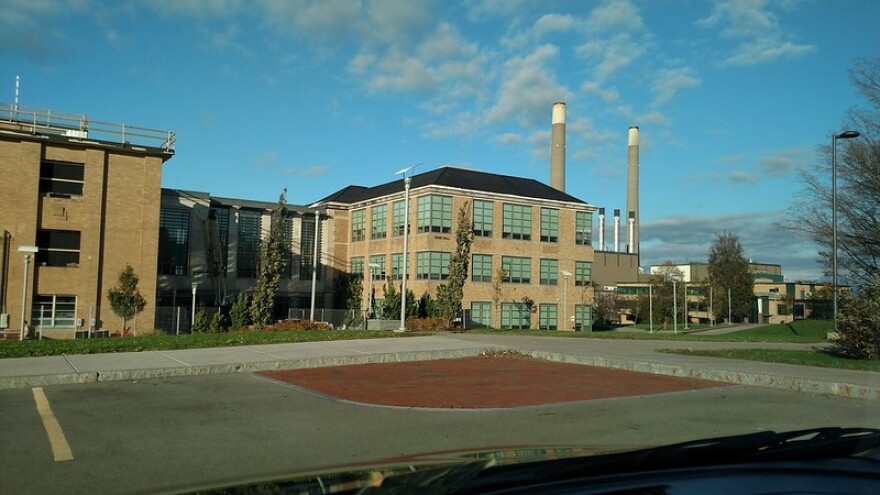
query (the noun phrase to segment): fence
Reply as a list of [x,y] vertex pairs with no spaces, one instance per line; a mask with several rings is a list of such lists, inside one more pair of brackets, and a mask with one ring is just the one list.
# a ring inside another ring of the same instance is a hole
[[[155,328],[160,331],[171,334],[182,333],[190,333],[192,326],[192,306],[161,306],[156,308]],[[315,308],[315,320],[330,323],[335,328],[359,329],[363,327],[363,319],[359,312],[342,309],[333,309]],[[310,308],[289,308],[287,318],[290,320],[310,320]],[[200,307],[196,309],[205,313],[209,322],[213,319],[216,314],[220,311],[219,307]]]

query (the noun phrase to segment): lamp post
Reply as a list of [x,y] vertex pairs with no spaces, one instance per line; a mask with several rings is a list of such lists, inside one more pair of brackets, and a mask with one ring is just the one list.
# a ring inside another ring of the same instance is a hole
[[653,333],[653,298],[652,289],[653,285],[650,283],[648,287],[649,291],[649,333]]
[[373,314],[373,300],[374,302],[373,293],[374,273],[374,269],[380,267],[380,265],[376,263],[369,263],[369,275],[370,279],[368,296],[367,315],[368,320]]
[[677,334],[677,293],[676,282],[675,278],[672,279],[673,289],[673,308],[674,330],[674,334]]
[[564,278],[563,295],[563,329],[568,330],[568,325],[567,302],[567,292],[568,280],[572,273],[565,270],[560,270]]
[[727,324],[730,325],[732,324],[732,305],[731,288],[727,286],[728,300],[728,313]]
[[[408,254],[409,216],[409,197],[412,173],[420,163],[397,171],[395,175],[403,175],[404,179],[405,194],[404,217],[403,254],[403,259],[401,292],[400,326],[397,332],[406,332],[405,324],[406,312],[406,297]],[[409,176],[406,175],[410,172]]]
[[832,245],[832,278],[833,300],[833,329],[836,333],[838,329],[837,323],[838,301],[837,266],[837,175],[836,148],[836,141],[839,139],[852,139],[860,136],[860,133],[856,131],[845,131],[839,134],[832,134]]
[[311,289],[310,312],[310,321],[315,321],[316,290],[317,280],[318,254],[318,247],[320,220],[320,213],[316,209],[314,213],[315,217],[315,227],[314,236],[313,255],[312,272]]
[[688,321],[688,305],[687,286],[687,282],[683,281],[683,330],[689,330]]
[[192,292],[191,317],[190,333],[193,333],[196,311],[196,298],[198,286],[198,282],[192,282],[191,286]]
[[18,245],[18,251],[24,253],[24,263],[22,295],[21,317],[20,328],[20,340],[23,341],[25,337],[25,330],[27,295],[28,289],[29,267],[31,255],[38,252],[38,247],[30,245]]

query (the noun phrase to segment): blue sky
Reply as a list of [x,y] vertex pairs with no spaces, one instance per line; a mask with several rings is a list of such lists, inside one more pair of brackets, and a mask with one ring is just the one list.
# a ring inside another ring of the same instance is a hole
[[15,75],[21,76],[21,105],[88,114],[91,119],[173,130],[177,135],[177,155],[164,166],[164,187],[207,191],[214,195],[273,201],[287,185],[291,204],[308,204],[349,184],[371,186],[393,180],[395,171],[417,162],[423,170],[452,165],[549,181],[550,105],[559,99],[567,102],[567,192],[599,207],[624,209],[628,126],[641,128],[641,219],[642,265],[704,260],[715,232],[726,228],[739,235],[749,258],[780,265],[789,279],[821,279],[816,247],[774,227],[802,189],[797,170],[817,166],[817,151],[841,125],[849,108],[862,104],[847,75],[856,59],[880,56],[880,2],[869,0],[708,1],[704,0],[601,1],[231,0],[0,0],[0,102],[13,102]]

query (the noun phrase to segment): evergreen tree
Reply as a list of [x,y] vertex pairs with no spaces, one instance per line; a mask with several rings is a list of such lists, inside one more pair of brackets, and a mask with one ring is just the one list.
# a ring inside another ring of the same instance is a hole
[[238,296],[235,302],[230,309],[231,323],[233,329],[238,329],[247,326],[250,322],[250,299],[247,293],[241,292]]
[[278,203],[272,214],[269,236],[261,241],[257,283],[251,307],[251,318],[256,326],[263,327],[270,323],[274,309],[275,299],[281,276],[287,263],[284,229],[284,223],[287,218],[286,196],[287,190],[285,187],[279,197]]
[[121,333],[122,337],[126,334],[127,330],[126,326],[127,320],[132,319],[144,309],[146,305],[146,300],[140,293],[137,287],[139,278],[130,264],[126,264],[126,267],[119,273],[117,286],[111,288],[108,292],[108,298],[113,312],[123,320],[123,325]]
[[437,293],[439,316],[448,321],[458,317],[461,313],[464,285],[467,281],[471,247],[474,237],[472,221],[469,212],[469,202],[466,201],[459,210],[456,234],[456,250],[450,258],[449,275],[447,282],[438,286]]
[[[716,234],[715,243],[710,247],[708,259],[709,279],[714,288],[714,309],[717,320],[722,318],[726,319],[729,312],[733,320],[742,321],[749,316],[754,290],[754,281],[749,269],[749,262],[736,235],[728,231],[723,231]],[[728,287],[730,291],[730,308],[728,304]]]

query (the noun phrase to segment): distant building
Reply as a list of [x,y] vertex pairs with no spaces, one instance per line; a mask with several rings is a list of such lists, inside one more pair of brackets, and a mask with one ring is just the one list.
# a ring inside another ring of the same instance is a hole
[[23,313],[32,334],[55,338],[72,338],[76,333],[121,328],[121,320],[112,313],[107,296],[109,290],[117,284],[118,275],[129,263],[140,278],[139,289],[147,301],[147,307],[130,326],[147,330],[153,329],[158,248],[160,190],[163,164],[174,155],[174,133],[93,121],[86,116],[0,104],[0,215],[0,230],[3,236],[0,265],[0,328],[6,337],[17,338],[21,330]]

